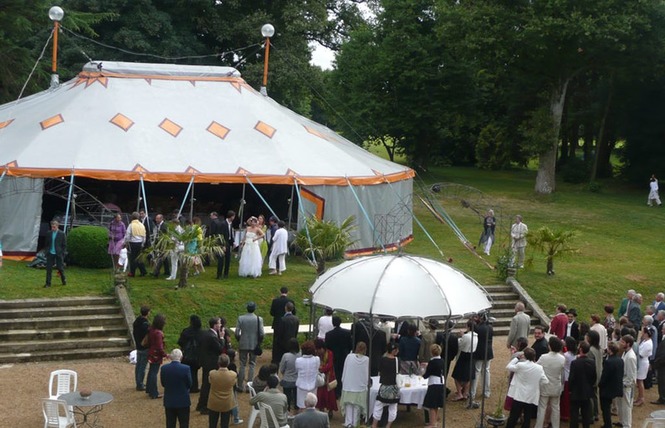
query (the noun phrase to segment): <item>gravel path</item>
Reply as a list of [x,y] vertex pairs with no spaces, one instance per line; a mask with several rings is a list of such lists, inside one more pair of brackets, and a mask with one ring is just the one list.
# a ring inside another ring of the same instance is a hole
[[[100,415],[100,423],[107,428],[152,428],[163,427],[165,423],[162,400],[150,400],[145,393],[136,391],[133,382],[133,367],[126,358],[110,358],[106,360],[87,360],[64,362],[30,363],[0,366],[0,384],[6,392],[0,407],[0,427],[43,427],[40,399],[47,395],[49,373],[55,369],[68,368],[77,371],[79,378],[79,388],[86,387],[111,393],[114,397],[114,401],[105,407]],[[488,400],[486,413],[490,412],[496,407],[496,399],[502,386],[508,357],[507,351],[503,348],[504,338],[497,338],[495,349],[496,358],[492,363],[492,397]],[[462,403],[447,402],[447,426],[452,428],[463,427],[475,427],[479,420],[480,410],[467,410]],[[423,412],[413,407],[409,413],[404,406],[400,406],[397,419],[393,427],[424,427]],[[647,404],[641,407],[634,408],[633,417],[634,426],[641,426],[641,422],[653,411],[663,407],[647,403],[657,398],[656,387],[646,391]],[[202,416],[194,410],[191,415],[190,428],[204,428],[208,426],[207,416]],[[247,426],[248,404],[248,394],[240,394],[239,401],[241,416],[246,421],[242,426]],[[343,427],[343,421],[341,414],[336,412],[331,422],[331,427]],[[265,352],[258,360],[257,366],[270,362],[270,352]],[[192,394],[192,401],[194,406],[199,394]],[[568,423],[562,423],[562,427],[567,427]]]

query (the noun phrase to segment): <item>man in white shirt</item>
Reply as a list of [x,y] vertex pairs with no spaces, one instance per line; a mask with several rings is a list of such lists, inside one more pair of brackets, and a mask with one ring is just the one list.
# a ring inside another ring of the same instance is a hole
[[522,216],[518,214],[515,218],[515,223],[511,227],[511,246],[513,253],[513,266],[515,263],[515,257],[517,257],[517,265],[520,269],[524,267],[525,249],[527,245],[526,236],[528,232],[528,228],[526,224],[522,222]]
[[618,402],[619,418],[623,428],[631,428],[632,424],[632,411],[634,394],[634,390],[636,382],[637,360],[633,347],[634,341],[633,337],[629,335],[624,335],[620,341],[620,346],[624,352],[622,358],[624,363],[623,386],[623,396],[616,399]]
[[512,359],[509,363],[506,368],[510,371],[514,373],[507,395],[513,399],[513,403],[506,426],[506,428],[514,428],[520,416],[523,412],[523,426],[530,426],[530,422],[533,416],[532,406],[537,406],[540,399],[540,387],[549,383],[547,376],[545,375],[543,367],[535,363],[535,351],[531,348],[525,348],[523,354]]
[[543,367],[544,372],[549,382],[541,387],[536,424],[534,428],[542,428],[544,424],[544,420],[547,407],[551,405],[551,417],[550,422],[552,428],[559,428],[560,424],[560,398],[563,388],[563,375],[565,358],[561,352],[564,343],[556,336],[551,336],[548,342],[549,348],[549,352],[541,356],[537,364]]
[[269,267],[270,271],[269,274],[274,275],[274,274],[281,275],[286,269],[285,257],[288,251],[288,234],[285,228],[285,224],[281,219],[278,223],[278,229],[272,238],[272,243],[271,252],[269,258]]

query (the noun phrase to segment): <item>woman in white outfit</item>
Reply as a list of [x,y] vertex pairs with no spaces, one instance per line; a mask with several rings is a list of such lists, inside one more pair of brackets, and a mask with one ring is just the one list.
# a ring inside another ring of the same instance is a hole
[[648,375],[649,363],[649,358],[653,350],[652,333],[646,326],[642,331],[641,339],[639,344],[638,355],[637,373],[636,377],[637,381],[637,388],[638,396],[633,405],[636,406],[641,406],[644,402],[644,391],[645,393],[644,381]]
[[362,416],[368,416],[367,397],[369,369],[369,359],[366,355],[366,343],[361,341],[356,346],[355,353],[351,353],[346,357],[342,374],[342,393],[340,401],[342,414],[344,415],[344,427],[346,428],[359,426]]
[[248,226],[241,245],[241,252],[239,264],[239,276],[244,277],[251,277],[256,278],[261,276],[262,271],[263,259],[261,253],[260,242],[264,236],[264,234],[259,225],[258,219],[252,215],[247,221]]
[[659,196],[659,190],[658,181],[653,174],[650,179],[650,191],[647,202],[648,206],[652,206],[654,202],[658,206],[662,205]]
[[302,356],[296,359],[295,364],[297,375],[296,385],[297,389],[297,399],[296,397],[297,406],[301,411],[305,409],[305,398],[309,392],[316,394],[316,380],[320,363],[319,357],[314,355],[315,351],[315,347],[314,342],[310,340],[303,343],[301,350]]
[[[180,241],[175,241],[175,248],[171,251],[170,256],[171,267],[170,270],[170,276],[165,279],[169,280],[175,280],[177,275],[179,257],[181,253],[185,251],[184,243]],[[178,220],[173,220],[172,223],[175,227],[174,229],[176,233],[180,234],[184,232],[184,230],[181,226]]]

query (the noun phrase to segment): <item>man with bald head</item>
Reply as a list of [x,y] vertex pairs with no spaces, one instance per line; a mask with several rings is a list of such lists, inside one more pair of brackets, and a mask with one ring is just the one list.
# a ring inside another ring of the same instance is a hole
[[515,311],[516,315],[511,319],[510,329],[507,341],[507,348],[511,349],[511,346],[515,346],[516,342],[519,337],[528,337],[530,328],[531,319],[529,315],[525,313],[525,307],[524,302],[518,301],[515,306]]

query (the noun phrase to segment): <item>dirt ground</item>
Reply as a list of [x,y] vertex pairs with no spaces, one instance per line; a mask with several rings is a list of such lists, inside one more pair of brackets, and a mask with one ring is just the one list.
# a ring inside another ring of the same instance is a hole
[[[145,393],[136,391],[134,383],[134,366],[125,358],[110,358],[106,360],[88,360],[65,362],[33,363],[0,366],[0,384],[4,392],[0,407],[0,427],[43,427],[40,399],[47,396],[49,373],[54,370],[65,368],[75,370],[78,374],[79,389],[85,387],[111,393],[115,399],[100,412],[99,422],[106,428],[153,428],[166,426],[162,400],[151,400]],[[495,358],[491,365],[491,375],[492,397],[487,400],[485,413],[491,413],[496,407],[497,397],[505,391],[504,380],[509,356],[507,350],[503,347],[504,339],[500,337],[495,340]],[[476,427],[480,418],[480,409],[468,410],[462,403],[447,401],[446,427]],[[423,411],[412,407],[410,413],[401,405],[393,427],[401,428],[420,427],[424,426]],[[665,408],[648,403],[658,398],[655,386],[646,392],[646,405],[632,409],[634,426],[641,426],[641,422],[653,411]],[[190,428],[203,428],[208,426],[208,418],[192,410],[190,422]],[[248,403],[248,394],[239,394],[240,415],[245,421],[241,426],[247,426],[249,410]],[[331,421],[331,427],[343,427],[343,417],[336,411]],[[270,361],[270,352],[265,352],[258,360],[257,367]],[[199,394],[192,394],[193,410]],[[561,427],[567,427],[568,423],[562,423]]]

